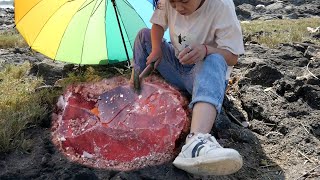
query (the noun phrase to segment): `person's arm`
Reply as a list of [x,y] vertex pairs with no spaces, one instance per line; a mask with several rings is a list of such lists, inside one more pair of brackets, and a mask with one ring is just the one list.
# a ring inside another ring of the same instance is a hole
[[148,65],[149,64],[152,62],[156,61],[155,68],[157,67],[160,61],[157,61],[158,60],[162,57],[162,51],[161,49],[162,39],[164,35],[164,30],[162,26],[155,24],[153,24],[151,30],[151,34],[152,50],[149,56],[148,56],[146,64]]
[[165,31],[168,27],[167,6],[168,6],[167,1],[168,0],[158,0],[156,9],[155,10],[150,20],[150,23],[152,23],[151,34],[151,38],[152,48],[151,52],[147,58],[147,60],[146,64],[148,65],[152,62],[157,61],[154,66],[155,70],[158,65],[159,64],[162,57],[162,52],[161,48],[162,40]]
[[232,66],[236,64],[238,59],[238,55],[236,55],[229,51],[229,50],[211,47],[211,46],[201,44],[197,44],[199,45],[190,46],[186,48],[180,53],[178,58],[179,58],[181,64],[194,64],[199,61],[204,60],[205,57],[211,54],[219,54],[223,56],[228,66]]
[[[206,45],[207,49],[207,55],[214,54],[219,54],[223,56],[226,62],[229,66],[232,66],[236,64],[238,60],[238,55],[236,55],[229,51],[230,50],[216,48]],[[204,46],[203,48],[205,48]]]
[[151,35],[152,47],[152,51],[159,51],[161,50],[161,46],[162,40],[164,34],[164,30],[162,26],[155,24],[153,24],[151,30]]

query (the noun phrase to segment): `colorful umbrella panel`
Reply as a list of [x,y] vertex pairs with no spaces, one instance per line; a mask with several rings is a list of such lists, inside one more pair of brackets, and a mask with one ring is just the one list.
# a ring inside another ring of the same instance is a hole
[[132,58],[132,50],[135,38],[139,30],[145,27],[152,27],[149,21],[153,11],[153,0],[101,0],[61,0],[57,1],[47,0],[15,0],[15,20],[17,29],[25,39],[31,48],[55,60],[78,64],[104,64],[125,61]]

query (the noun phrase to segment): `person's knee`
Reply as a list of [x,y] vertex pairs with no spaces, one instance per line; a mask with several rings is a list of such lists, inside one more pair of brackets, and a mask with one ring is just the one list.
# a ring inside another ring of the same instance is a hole
[[204,66],[210,68],[210,69],[214,68],[219,67],[223,69],[224,67],[226,70],[227,66],[226,62],[223,56],[219,54],[211,54],[207,56],[204,61]]
[[151,35],[151,30],[148,28],[145,28],[141,29],[138,33],[138,37],[141,39],[150,39]]
[[200,63],[197,63],[196,66],[195,72],[196,74],[195,79],[200,82],[204,81],[205,83],[206,79],[209,79],[223,83],[226,77],[226,74],[228,67],[222,55],[216,54],[210,54],[212,55],[208,55],[205,60]]

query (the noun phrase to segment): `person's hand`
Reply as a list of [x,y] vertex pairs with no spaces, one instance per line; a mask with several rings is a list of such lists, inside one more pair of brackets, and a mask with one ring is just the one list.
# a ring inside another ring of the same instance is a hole
[[190,65],[195,64],[200,61],[204,59],[206,55],[206,49],[205,45],[199,44],[198,45],[188,46],[183,50],[179,53],[178,58],[181,64],[188,64]]
[[152,51],[148,57],[147,56],[147,60],[146,65],[148,65],[153,62],[155,62],[154,67],[154,69],[156,69],[160,62],[162,58],[162,51],[160,50],[158,51]]

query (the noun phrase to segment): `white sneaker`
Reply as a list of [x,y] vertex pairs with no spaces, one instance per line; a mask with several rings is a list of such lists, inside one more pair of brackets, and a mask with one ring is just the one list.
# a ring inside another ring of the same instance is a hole
[[183,146],[181,152],[176,158],[173,163],[176,167],[193,174],[202,175],[226,175],[234,173],[238,171],[242,167],[243,163],[241,155],[237,151],[233,149],[226,148],[222,148],[215,138],[209,134],[201,134],[201,133],[194,136],[188,143]]

